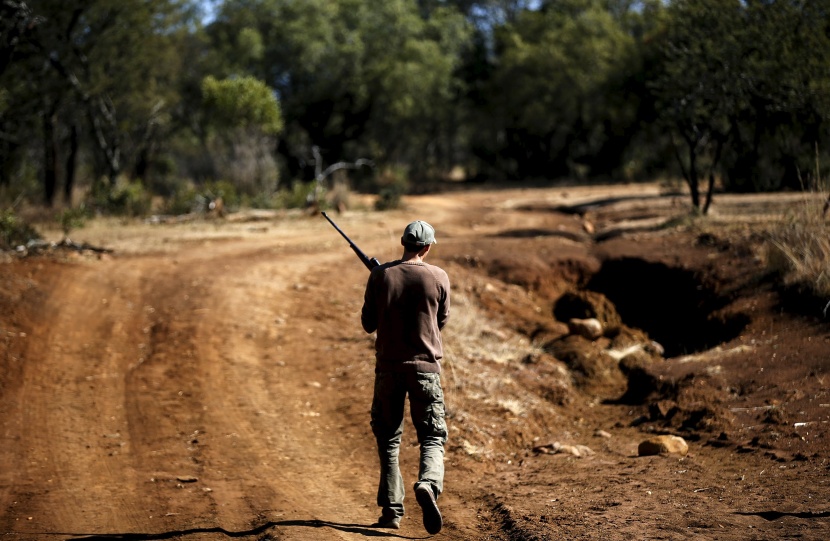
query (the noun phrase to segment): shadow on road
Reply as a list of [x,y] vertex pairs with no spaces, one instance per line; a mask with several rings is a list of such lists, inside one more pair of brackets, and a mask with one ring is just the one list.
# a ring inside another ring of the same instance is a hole
[[737,512],[736,514],[748,516],[758,516],[768,521],[774,521],[786,516],[805,519],[826,518],[830,517],[830,512],[791,512],[769,511],[761,511],[757,512]]
[[50,533],[38,532],[31,535],[66,536],[74,540],[87,541],[142,541],[163,540],[205,533],[219,533],[231,538],[241,538],[258,535],[276,527],[284,527],[329,528],[370,537],[379,537],[405,539],[425,539],[430,536],[418,537],[412,537],[400,535],[388,529],[381,529],[370,525],[358,524],[347,524],[315,519],[309,520],[295,520],[271,521],[252,529],[241,531],[230,531],[220,527],[187,529],[156,533],[111,533],[99,534],[77,533]]

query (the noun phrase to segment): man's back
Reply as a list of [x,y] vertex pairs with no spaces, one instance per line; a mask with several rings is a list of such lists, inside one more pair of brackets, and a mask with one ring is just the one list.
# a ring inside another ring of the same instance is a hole
[[424,262],[394,261],[374,269],[367,285],[362,312],[362,325],[367,332],[377,331],[376,349],[377,367],[378,371],[397,371],[414,370],[422,372],[440,372],[440,361],[443,355],[440,331],[449,317],[450,299],[450,285],[447,273],[438,267]]

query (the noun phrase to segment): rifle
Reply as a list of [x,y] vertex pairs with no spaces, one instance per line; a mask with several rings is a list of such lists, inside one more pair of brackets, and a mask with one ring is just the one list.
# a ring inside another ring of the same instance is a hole
[[326,212],[320,212],[338,232],[344,237],[363,264],[371,271],[374,268],[380,265],[378,258],[370,258],[366,255],[360,249],[327,215]]

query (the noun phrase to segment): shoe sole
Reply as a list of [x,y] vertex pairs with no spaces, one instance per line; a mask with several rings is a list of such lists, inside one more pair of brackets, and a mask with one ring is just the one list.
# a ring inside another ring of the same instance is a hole
[[425,528],[429,534],[436,534],[440,532],[443,524],[441,514],[430,488],[423,487],[415,490],[416,500],[422,509],[423,515],[423,523]]

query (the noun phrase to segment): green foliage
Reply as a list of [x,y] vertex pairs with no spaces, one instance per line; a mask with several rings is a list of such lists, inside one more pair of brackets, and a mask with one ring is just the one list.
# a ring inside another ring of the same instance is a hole
[[239,60],[244,61],[253,62],[261,60],[264,54],[265,48],[261,34],[255,28],[245,27],[239,33],[238,40],[239,56]]
[[11,250],[20,245],[25,245],[28,241],[42,238],[35,229],[20,219],[16,214],[13,209],[6,209],[0,212],[0,249],[5,250]]
[[742,57],[740,84],[744,89],[746,100],[742,105],[739,118],[750,120],[737,122],[730,151],[726,158],[726,183],[729,188],[743,190],[800,189],[800,171],[810,171],[814,144],[826,150],[827,136],[827,121],[830,116],[830,75],[826,68],[830,61],[830,21],[827,2],[750,2],[744,10],[744,25],[739,35]]
[[73,208],[67,208],[60,212],[57,218],[65,237],[68,237],[72,230],[81,228],[85,225],[87,220],[92,217],[93,214],[90,208],[83,204]]
[[128,181],[122,180],[116,184],[115,188],[104,192],[96,201],[96,205],[100,211],[109,214],[121,216],[136,217],[145,215],[150,211],[151,205],[151,197],[140,181]]
[[[459,126],[448,121],[458,89],[454,71],[460,65],[460,53],[470,36],[469,24],[457,10],[450,8],[433,9],[428,18],[421,17],[417,3],[406,0],[387,0],[383,2],[368,0],[308,0],[301,2],[282,0],[257,0],[243,3],[224,2],[218,21],[209,30],[214,43],[233,50],[238,40],[234,37],[243,28],[255,28],[264,37],[265,49],[261,62],[247,63],[246,69],[278,90],[288,129],[280,148],[290,164],[309,159],[311,145],[324,149],[327,163],[352,160],[357,156],[378,160],[406,159],[411,165],[437,159],[436,147],[448,145]],[[299,167],[288,171],[290,178],[302,177]]]
[[275,195],[275,202],[274,206],[277,208],[305,208],[314,190],[314,184],[296,181],[292,183],[290,188],[279,190]]
[[[63,164],[78,162],[78,171],[88,171],[94,191],[110,188],[121,173],[144,175],[150,159],[164,147],[161,142],[173,128],[173,116],[179,109],[179,82],[185,57],[178,54],[178,46],[187,29],[188,3],[178,0],[41,0],[36,2],[12,3],[32,8],[8,66],[0,70],[0,86],[4,89],[6,106],[0,114],[4,143],[0,145],[0,161],[6,163],[16,159],[30,160],[36,164],[45,199],[51,204],[51,171],[67,171]],[[79,141],[78,160],[67,162],[74,141]],[[54,159],[37,155],[43,147],[55,149]],[[56,178],[58,184],[66,179]]]
[[685,151],[680,164],[694,194],[698,179],[723,164],[725,186],[744,190],[777,189],[786,185],[797,189],[798,170],[805,165],[801,157],[810,155],[811,146],[827,138],[829,75],[826,68],[830,59],[830,36],[826,2],[743,2],[739,0],[675,0],[668,7],[669,20],[661,44],[662,57],[659,72],[651,82],[663,121],[677,134],[676,145]]
[[232,182],[222,180],[207,182],[197,187],[191,183],[180,183],[170,197],[166,198],[163,209],[164,213],[177,215],[193,213],[206,213],[210,211],[209,204],[218,198],[222,199],[225,212],[237,209],[244,204],[249,204],[250,199],[242,196]]
[[[318,147],[326,164],[369,158],[381,167],[403,167],[407,184],[380,184],[381,205],[396,205],[407,188],[418,191],[456,167],[502,179],[555,178],[592,179],[660,177],[681,170],[694,190],[714,173],[730,191],[812,186],[811,151],[830,152],[830,21],[827,1],[663,0],[452,1],[434,0],[220,0],[216,18],[204,28],[197,15],[201,4],[187,0],[42,0],[7,3],[12,16],[0,22],[0,189],[5,200],[30,191],[35,182],[48,202],[77,170],[78,188],[90,188],[101,207],[125,213],[140,213],[146,199],[138,187],[124,188],[117,179],[141,179],[145,187],[169,197],[181,179],[208,190],[210,181],[225,180],[225,204],[280,205],[273,193],[281,178],[313,180],[313,147]],[[178,191],[170,200],[171,209],[197,208],[206,194]],[[284,199],[298,198],[294,185],[281,193]]]
[[264,83],[251,76],[238,77],[220,80],[210,75],[203,80],[202,91],[205,105],[210,123],[220,129],[237,128],[262,130],[266,134],[276,135],[283,129],[283,123],[279,104],[272,90]]
[[495,129],[483,129],[479,133],[491,139],[480,143],[494,157],[490,160],[513,177],[546,177],[572,174],[578,169],[577,162],[588,162],[602,151],[616,129],[623,129],[626,125],[619,116],[625,105],[614,101],[619,71],[635,53],[634,41],[619,21],[597,1],[569,0],[553,4],[545,11],[527,11],[520,14],[516,22],[497,29],[496,33],[498,60],[488,85],[486,107],[499,115],[487,123]]
[[202,191],[204,195],[212,199],[221,197],[225,208],[229,210],[238,208],[240,206],[241,198],[236,186],[232,183],[224,180],[207,182]]
[[395,167],[384,171],[379,180],[379,184],[378,197],[375,202],[374,208],[381,211],[400,208],[402,202],[402,198],[408,191],[409,185],[406,169],[399,167]]
[[274,136],[283,129],[283,121],[279,104],[273,91],[264,83],[250,76],[235,77],[219,80],[209,75],[203,80],[202,89],[206,117],[205,126],[207,130],[206,145],[212,159],[213,169],[210,176],[214,178],[223,178],[235,185],[235,189],[250,195],[264,189],[278,177],[275,163],[271,153],[274,147]]
[[194,186],[190,184],[181,184],[175,191],[172,196],[166,199],[164,207],[164,211],[168,214],[177,215],[186,214],[194,211],[198,204],[198,198],[199,194]]
[[281,203],[279,199],[279,193],[271,193],[261,192],[256,194],[242,197],[242,206],[255,209],[275,209],[280,208]]
[[[37,176],[37,165],[18,156],[8,158],[7,162],[2,162],[4,153],[0,150],[0,179],[5,177],[7,181],[6,186],[0,180],[0,203],[11,204],[18,200],[23,201],[35,199],[41,188],[40,182]],[[0,142],[0,149],[4,147]]]
[[400,184],[390,184],[380,189],[378,193],[378,197],[375,202],[374,208],[379,211],[390,210],[400,208],[402,196],[405,194],[406,188]]

